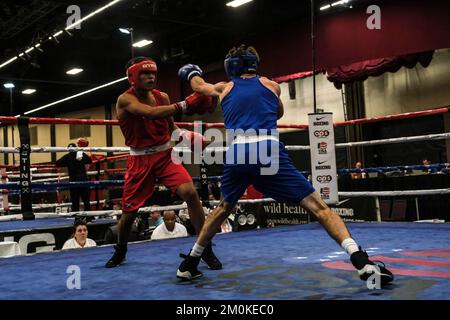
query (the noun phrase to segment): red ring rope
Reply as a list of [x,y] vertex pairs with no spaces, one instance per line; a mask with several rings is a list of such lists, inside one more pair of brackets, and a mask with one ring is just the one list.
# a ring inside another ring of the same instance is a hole
[[[412,118],[433,115],[447,113],[449,112],[449,107],[442,107],[444,108],[433,109],[399,114],[357,119],[340,122],[335,123],[335,126],[340,126],[356,124],[369,123],[388,120],[395,120]],[[40,118],[32,117],[28,119],[30,124],[61,124],[106,125],[118,125],[118,120],[86,119],[56,118]],[[17,124],[17,117],[8,117],[0,116],[0,124]],[[289,128],[304,129],[309,126],[305,124],[280,124],[277,128]],[[190,122],[177,122],[176,124],[181,127],[191,127],[197,125],[197,124]],[[206,127],[214,127],[221,128],[225,125],[222,123],[205,123]]]

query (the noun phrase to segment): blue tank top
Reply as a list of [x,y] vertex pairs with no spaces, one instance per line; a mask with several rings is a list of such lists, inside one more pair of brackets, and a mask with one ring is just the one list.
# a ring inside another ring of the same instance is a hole
[[270,134],[270,130],[277,129],[277,118],[279,101],[278,97],[261,83],[258,76],[251,78],[243,79],[239,77],[233,77],[232,81],[234,84],[232,89],[224,98],[221,103],[224,116],[224,124],[226,129],[240,129],[245,130],[254,129],[257,131],[261,129],[267,130],[267,134]]

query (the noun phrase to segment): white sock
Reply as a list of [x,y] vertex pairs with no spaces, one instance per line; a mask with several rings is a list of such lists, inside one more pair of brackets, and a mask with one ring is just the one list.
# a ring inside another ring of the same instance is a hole
[[200,244],[195,243],[195,244],[192,249],[190,253],[190,256],[196,257],[200,257],[202,254],[205,248],[205,247],[198,245]]
[[359,251],[359,248],[356,242],[351,238],[347,238],[341,243],[341,247],[350,255],[351,255],[355,252]]

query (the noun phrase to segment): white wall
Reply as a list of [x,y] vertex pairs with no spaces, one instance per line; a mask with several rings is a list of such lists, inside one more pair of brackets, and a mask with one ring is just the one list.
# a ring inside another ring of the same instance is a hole
[[[308,113],[313,113],[313,80],[312,76],[307,78],[301,79],[295,81],[296,93],[296,100],[291,100],[289,96],[288,83],[281,83],[281,99],[284,105],[285,112],[283,117],[277,122],[280,124],[308,124]],[[316,88],[317,108],[322,109],[326,112],[333,112],[334,121],[344,121],[344,116],[342,102],[341,91],[335,88],[333,84],[327,80],[325,75],[321,74],[316,75]]]
[[426,69],[419,64],[415,68],[409,69],[404,67],[395,73],[385,73],[378,77],[370,77],[364,82],[366,110],[366,116],[369,117],[410,112],[448,106],[450,105],[450,49],[443,49],[435,52],[431,63]]

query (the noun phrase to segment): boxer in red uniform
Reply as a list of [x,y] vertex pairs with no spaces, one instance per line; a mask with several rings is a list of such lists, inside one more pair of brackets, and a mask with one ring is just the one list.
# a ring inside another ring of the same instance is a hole
[[[198,234],[204,223],[204,213],[197,193],[190,176],[182,165],[174,163],[171,158],[171,135],[174,130],[180,130],[180,135],[184,141],[201,141],[203,147],[207,146],[206,142],[201,134],[180,129],[175,125],[172,116],[182,113],[189,114],[201,114],[214,111],[214,105],[212,98],[196,93],[190,95],[183,101],[171,104],[167,94],[158,90],[154,89],[157,77],[157,65],[151,58],[139,57],[129,61],[127,65],[127,74],[131,87],[118,98],[116,105],[117,116],[121,130],[125,138],[125,144],[130,147],[130,155],[128,159],[122,202],[122,215],[118,225],[118,242],[115,248],[115,253],[106,264],[108,268],[117,266],[124,261],[126,255],[128,238],[138,209],[143,206],[151,196],[155,185],[155,179],[170,189],[187,203],[190,218]],[[213,252],[210,242],[206,254],[202,254],[202,260],[212,269],[221,269],[222,265]]]

